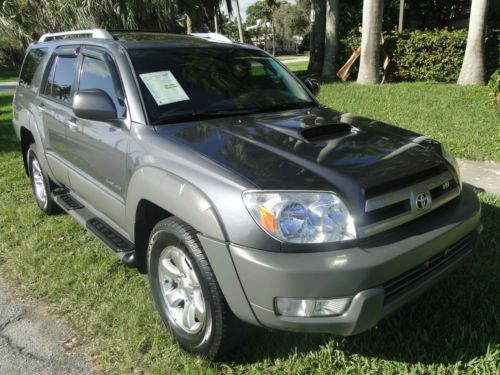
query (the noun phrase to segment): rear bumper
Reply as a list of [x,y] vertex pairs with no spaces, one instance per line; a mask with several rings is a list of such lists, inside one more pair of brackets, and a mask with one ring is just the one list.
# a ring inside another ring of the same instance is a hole
[[[462,193],[456,200],[416,221],[392,231],[381,237],[367,241],[354,248],[325,252],[307,253],[285,253],[269,252],[229,245],[230,254],[240,283],[237,287],[248,302],[254,315],[234,313],[245,320],[273,329],[314,332],[329,332],[344,335],[352,335],[370,328],[385,316],[413,299],[463,262],[472,251],[480,229],[480,203],[470,187],[464,186]],[[278,316],[274,310],[274,297],[317,298],[337,298],[351,296],[352,300],[346,311],[341,316],[307,318]],[[234,296],[236,284],[220,286],[224,293],[229,290]],[[226,297],[233,311],[240,309],[231,303],[231,298]],[[464,239],[468,239],[466,245],[460,245]],[[458,250],[451,252],[455,244]]]

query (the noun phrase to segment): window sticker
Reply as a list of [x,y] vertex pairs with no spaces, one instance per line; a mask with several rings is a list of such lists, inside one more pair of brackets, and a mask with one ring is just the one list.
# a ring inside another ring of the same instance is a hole
[[159,107],[160,106],[181,101],[191,100],[188,96],[174,76],[170,71],[159,71],[150,73],[140,74],[140,77],[143,81]]

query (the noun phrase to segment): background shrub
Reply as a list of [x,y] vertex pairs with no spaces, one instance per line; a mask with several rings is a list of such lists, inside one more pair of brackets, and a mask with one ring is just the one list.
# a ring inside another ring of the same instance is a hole
[[394,76],[402,80],[419,81],[429,81],[452,82],[457,81],[463,60],[466,45],[467,33],[467,29],[450,32],[445,30],[423,31],[414,31],[407,34],[402,34],[396,41],[393,53],[394,62],[398,66]]
[[492,97],[495,104],[500,105],[500,69],[497,69],[492,75],[489,80],[488,87],[490,88]]
[[[465,51],[467,36],[467,29],[462,29],[450,31],[441,29],[422,31],[416,30],[402,33],[392,32],[384,35],[385,42],[384,47],[385,52],[391,57],[390,78],[397,81],[423,81],[456,82],[459,75]],[[491,30],[487,33],[485,49],[485,60],[487,76],[491,75],[500,65],[499,30]],[[360,33],[354,32],[347,35],[341,42],[341,65],[345,62],[356,48],[362,43]],[[352,71],[351,78],[356,77],[357,67]]]

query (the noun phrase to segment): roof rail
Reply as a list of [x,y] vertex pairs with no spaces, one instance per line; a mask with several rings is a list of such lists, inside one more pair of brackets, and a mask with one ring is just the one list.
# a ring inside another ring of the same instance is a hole
[[192,33],[188,34],[191,35],[195,37],[200,38],[206,39],[210,41],[224,43],[233,43],[233,41],[227,37],[223,35],[218,33],[209,32],[207,33]]
[[38,41],[41,42],[67,36],[72,36],[89,35],[90,38],[103,39],[108,39],[113,40],[112,35],[107,31],[103,29],[99,29],[95,29],[77,30],[63,32],[51,33],[47,33],[42,35]]

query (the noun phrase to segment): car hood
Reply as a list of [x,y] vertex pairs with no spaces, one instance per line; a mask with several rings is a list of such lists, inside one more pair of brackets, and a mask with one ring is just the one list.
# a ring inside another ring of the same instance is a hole
[[399,181],[410,175],[421,174],[438,166],[444,167],[443,161],[427,138],[413,132],[348,113],[340,113],[327,108],[320,107],[308,109],[237,117],[223,118],[172,125],[157,126],[156,130],[163,137],[181,143],[249,180],[255,188],[284,190],[334,190],[352,202],[362,202],[367,189],[374,188],[395,181]]

